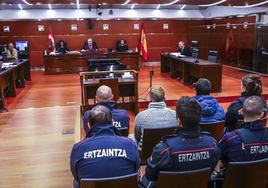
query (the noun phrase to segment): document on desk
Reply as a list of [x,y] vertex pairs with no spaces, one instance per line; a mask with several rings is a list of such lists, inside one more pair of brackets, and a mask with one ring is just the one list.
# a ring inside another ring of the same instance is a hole
[[182,58],[186,57],[187,56],[183,55],[179,52],[173,52],[169,54],[177,57]]

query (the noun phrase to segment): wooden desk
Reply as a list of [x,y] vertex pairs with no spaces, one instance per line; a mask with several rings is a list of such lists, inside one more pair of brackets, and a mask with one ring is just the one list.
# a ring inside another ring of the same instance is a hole
[[17,60],[13,61],[14,65],[5,70],[0,72],[0,109],[6,109],[6,106],[5,97],[16,97],[16,88],[24,88],[26,84],[25,80],[29,80],[31,78],[30,71],[29,61],[27,60]]
[[45,55],[43,56],[44,60],[45,72],[47,74],[68,73],[72,73],[83,72],[88,71],[88,59],[96,59],[115,58],[119,58],[122,65],[128,65],[130,69],[139,70],[140,58],[140,56],[138,52],[128,52],[120,53],[114,52],[110,53],[102,52],[88,52],[86,53],[72,54],[50,55]]
[[198,79],[199,78],[204,78],[208,79],[211,83],[211,92],[221,92],[222,82],[222,65],[219,63],[212,63],[206,60],[198,59],[199,63],[195,63],[193,57],[179,58],[175,56],[165,54],[161,54],[161,73],[171,73],[171,77],[175,78],[179,75],[181,75],[183,80],[184,85],[185,84],[190,84],[191,78],[193,77]]
[[[82,103],[81,108],[81,114],[82,116],[84,112],[89,109],[94,105],[96,101],[95,100],[96,92],[99,86],[101,86],[100,81],[101,79],[97,78],[89,79],[86,77],[94,77],[94,75],[99,76],[102,74],[112,73],[117,74],[122,74],[125,72],[131,72],[131,75],[133,75],[133,79],[131,78],[125,79],[127,78],[118,78],[118,91],[113,91],[113,94],[118,93],[117,96],[118,94],[117,106],[121,108],[126,108],[124,109],[132,110],[136,115],[138,112],[138,74],[136,71],[132,70],[127,70],[129,71],[111,71],[89,72],[80,72],[81,96]],[[94,102],[90,104],[88,99],[93,99]],[[109,87],[114,88],[112,85],[108,85]],[[108,80],[110,79],[105,79]]]

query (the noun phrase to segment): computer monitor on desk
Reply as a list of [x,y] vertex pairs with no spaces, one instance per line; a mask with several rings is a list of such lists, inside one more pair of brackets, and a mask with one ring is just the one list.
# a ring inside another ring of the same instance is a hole
[[[88,71],[90,72],[107,71],[127,70],[129,70],[127,66],[128,65],[123,65],[120,63],[120,59],[115,58],[113,59],[88,59],[89,67]],[[103,78],[117,78],[123,76],[119,74],[115,74],[111,73],[106,75],[104,74],[102,74],[98,75],[99,79],[101,75],[105,77],[101,77]]]
[[28,41],[25,41],[21,40],[19,41],[15,41],[15,47],[18,51],[18,58],[21,59],[28,59],[28,49],[29,51]]
[[196,48],[195,47],[192,51],[192,53],[193,61],[197,63],[199,62],[198,59],[199,54],[199,50]]

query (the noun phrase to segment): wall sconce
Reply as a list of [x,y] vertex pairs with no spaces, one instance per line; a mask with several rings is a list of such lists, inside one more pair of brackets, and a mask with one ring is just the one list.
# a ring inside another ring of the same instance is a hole
[[244,22],[244,24],[243,28],[246,29],[248,28],[248,22]]
[[227,23],[226,26],[227,29],[230,29],[231,24],[229,23]]

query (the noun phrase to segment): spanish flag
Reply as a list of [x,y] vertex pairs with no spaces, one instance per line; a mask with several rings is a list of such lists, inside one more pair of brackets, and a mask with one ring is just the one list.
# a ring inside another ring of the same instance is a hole
[[235,54],[235,47],[234,38],[232,30],[230,30],[227,34],[226,38],[226,42],[225,55],[228,57],[233,57]]
[[145,62],[146,61],[148,60],[148,56],[147,45],[146,38],[143,25],[142,23],[141,27],[141,31],[140,46],[140,54],[143,58]]

